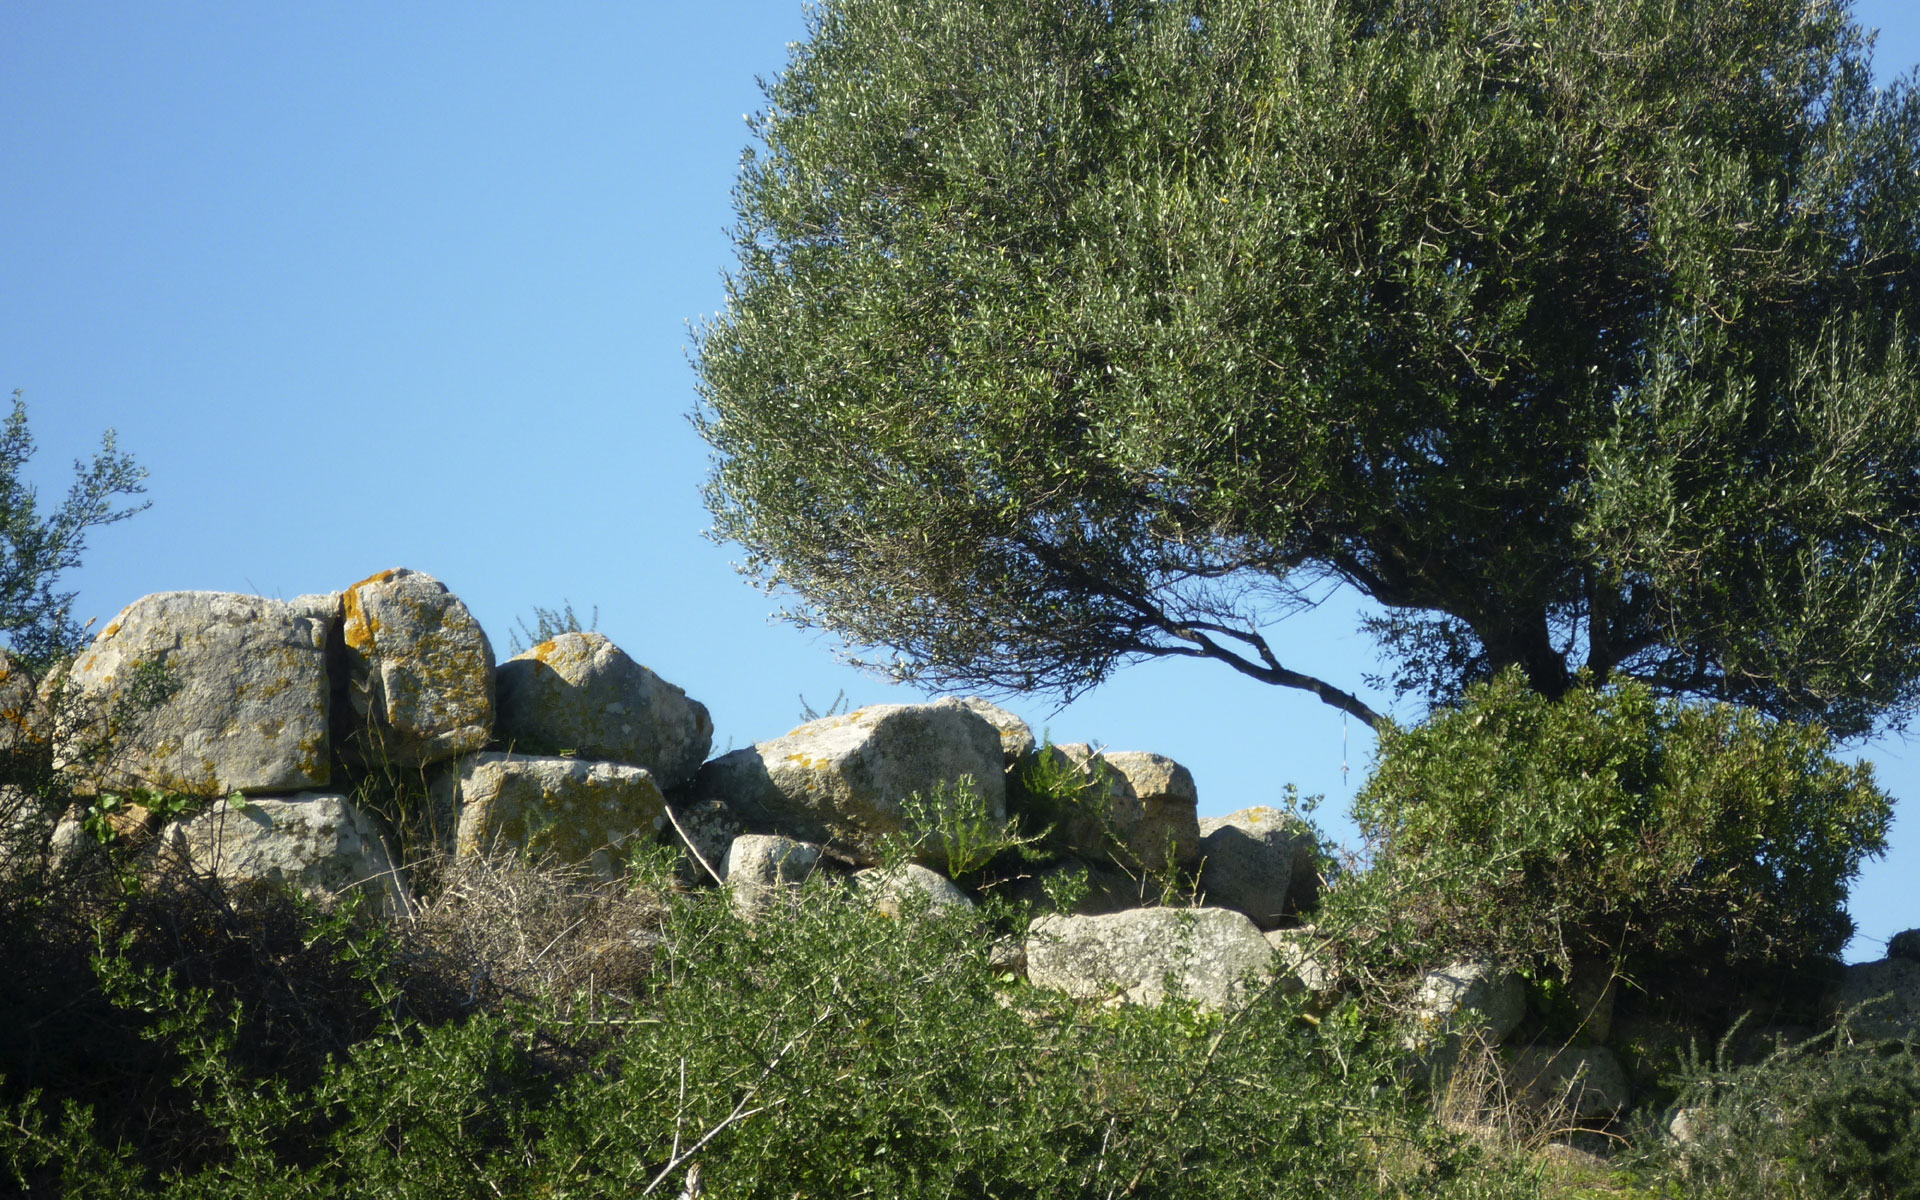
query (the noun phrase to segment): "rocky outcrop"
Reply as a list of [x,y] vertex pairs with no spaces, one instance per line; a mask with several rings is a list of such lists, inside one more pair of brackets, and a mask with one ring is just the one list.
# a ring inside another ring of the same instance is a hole
[[194,818],[167,826],[159,836],[162,850],[178,856],[193,872],[213,877],[232,887],[289,887],[325,904],[355,891],[367,893],[378,911],[397,913],[407,911],[406,896],[388,848],[375,824],[344,796],[311,792],[237,803],[222,800]]
[[[958,701],[946,700],[928,704],[873,706],[810,722],[782,737],[722,756],[703,765],[694,783],[695,799],[720,799],[758,833],[777,831],[798,839],[828,845],[857,862],[871,866],[880,862],[882,841],[889,835],[926,832],[910,828],[909,803],[914,794],[931,804],[938,789],[964,777],[971,780],[988,821],[1005,821],[1003,754],[999,733],[983,717]],[[937,859],[941,849],[936,841],[927,844]]]
[[1026,947],[1027,978],[1036,986],[1054,988],[1080,1000],[1116,999],[1154,1005],[1167,999],[1169,980],[1175,992],[1207,1008],[1230,1009],[1246,1002],[1253,989],[1272,977],[1274,952],[1259,930],[1242,914],[1219,908],[1148,908],[1098,916],[1044,916],[1033,923]]
[[501,664],[497,675],[498,707],[495,740],[521,753],[564,754],[642,766],[666,789],[689,780],[707,757],[714,729],[706,707],[629,656],[600,633],[563,633]]
[[346,760],[361,764],[409,768],[425,766],[484,748],[493,734],[495,665],[491,644],[468,608],[439,581],[428,575],[403,568],[381,572],[347,589],[342,598],[343,677],[336,681],[345,711],[336,711],[338,750]]
[[327,624],[276,600],[214,592],[172,592],[147,596],[124,609],[74,662],[64,681],[75,716],[63,730],[56,754],[81,790],[141,787],[206,797],[231,793],[293,791],[329,783]]
[[1314,858],[1315,836],[1305,822],[1273,807],[1257,807],[1199,821],[1201,870],[1198,884],[1209,902],[1245,912],[1263,930],[1278,928],[1289,913],[1311,908],[1317,898],[1317,869]]
[[499,753],[481,753],[463,757],[434,784],[434,810],[455,814],[452,847],[457,858],[517,851],[566,863],[589,863],[601,878],[617,877],[631,842],[653,842],[667,825],[664,797],[648,770],[623,764]]

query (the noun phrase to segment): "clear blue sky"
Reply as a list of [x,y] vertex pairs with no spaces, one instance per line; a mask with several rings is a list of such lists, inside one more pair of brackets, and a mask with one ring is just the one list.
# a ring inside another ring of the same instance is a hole
[[[151,472],[149,513],[96,535],[78,585],[83,614],[106,618],[146,592],[202,588],[285,596],[340,588],[383,568],[406,565],[440,576],[475,610],[504,658],[515,619],[568,598],[629,652],[710,705],[718,750],[778,735],[843,689],[856,704],[918,698],[837,665],[829,642],[767,619],[775,604],[732,573],[730,548],[709,543],[698,493],[708,452],[685,421],[694,399],[686,322],[721,306],[731,186],[760,76],[777,73],[804,26],[799,0],[730,0],[721,4],[543,3],[114,4],[11,0],[0,14],[0,392],[24,388],[42,453],[35,472],[50,500],[108,426]],[[1276,800],[1285,782],[1325,796],[1334,831],[1372,753],[1365,731],[1309,698],[1246,681],[1217,665],[1169,662],[1135,667],[1063,712],[1042,699],[1012,706],[1056,738],[1168,753],[1194,770],[1205,815]],[[1878,956],[1888,935],[1920,923],[1920,738],[1865,747],[1902,806],[1891,853],[1855,887],[1856,958]],[[1288,628],[1288,663],[1351,687],[1377,665],[1349,607],[1337,603]],[[1920,64],[1920,20],[1907,0],[1861,0],[1856,16],[1881,30],[1881,76]]]

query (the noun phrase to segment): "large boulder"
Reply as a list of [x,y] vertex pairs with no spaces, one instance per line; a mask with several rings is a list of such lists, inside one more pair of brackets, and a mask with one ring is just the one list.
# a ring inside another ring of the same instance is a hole
[[381,572],[347,589],[342,598],[343,679],[337,680],[345,710],[336,714],[336,739],[342,757],[359,764],[411,768],[442,761],[484,747],[491,737],[494,717],[495,659],[487,637],[467,607],[436,578],[405,568]]
[[1920,1035],[1920,961],[1902,957],[1845,966],[1839,984],[1827,997],[1827,1007],[1837,1017],[1849,1015],[1849,1027],[1855,1036],[1864,1039],[1896,1039],[1910,1035]]
[[[1201,870],[1198,884],[1209,902],[1246,913],[1263,931],[1277,928],[1287,914],[1299,908],[1298,898],[1317,899],[1317,869],[1314,858],[1315,835],[1307,823],[1276,808],[1261,806],[1199,821]],[[1296,887],[1296,875],[1312,880],[1306,886]]]
[[235,792],[295,791],[327,784],[330,778],[326,624],[274,599],[216,592],[172,592],[146,596],[124,609],[73,663],[63,685],[75,719],[63,722],[57,754],[81,791],[142,786],[210,798]]
[[1134,751],[1097,751],[1082,742],[1048,747],[1040,753],[1052,756],[1051,771],[1074,781],[1072,798],[1028,796],[1029,820],[1054,827],[1047,843],[1054,848],[1105,860],[1132,870],[1160,870],[1170,863],[1187,869],[1199,863],[1200,830],[1197,815],[1197,788],[1188,769],[1163,755]]
[[432,787],[434,811],[454,814],[453,850],[457,858],[516,852],[565,864],[587,863],[604,880],[619,875],[629,843],[654,841],[666,824],[664,796],[647,769],[618,763],[499,753],[479,753],[460,758]]
[[710,750],[713,726],[706,707],[632,658],[599,632],[569,632],[545,641],[501,665],[497,674],[496,740],[521,753],[564,753],[646,767],[665,789],[690,780]]
[[[781,737],[721,756],[702,766],[692,787],[694,800],[720,800],[752,829],[827,845],[863,866],[881,861],[881,843],[888,835],[926,832],[909,828],[908,798],[917,793],[930,804],[939,788],[968,776],[979,797],[983,819],[994,825],[1005,821],[1005,787],[1001,739],[991,723],[957,700],[924,704],[876,705],[809,722]],[[936,865],[946,866],[938,838],[927,843]]]
[[1036,986],[1054,988],[1080,1000],[1122,999],[1132,1003],[1159,1004],[1169,996],[1169,982],[1178,994],[1211,1009],[1230,1009],[1247,1002],[1250,984],[1262,984],[1272,975],[1275,954],[1265,938],[1243,914],[1220,908],[1147,908],[1097,916],[1044,915],[1032,924],[1026,946],[1027,977]]
[[182,858],[193,870],[213,876],[231,887],[291,887],[324,904],[353,891],[365,891],[379,910],[391,914],[407,910],[406,896],[387,846],[376,825],[344,795],[306,792],[284,797],[256,798],[239,805],[223,799],[193,818],[170,824],[160,835],[161,848]]

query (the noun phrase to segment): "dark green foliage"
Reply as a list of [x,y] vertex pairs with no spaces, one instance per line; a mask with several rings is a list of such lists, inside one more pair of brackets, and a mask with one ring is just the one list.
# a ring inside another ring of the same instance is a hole
[[317,930],[316,943],[361,966],[374,1022],[315,1075],[278,1072],[249,1055],[246,1005],[110,955],[99,965],[109,993],[174,1053],[171,1085],[215,1138],[188,1156],[86,1113],[65,1117],[46,1097],[13,1106],[0,1121],[0,1156],[53,1195],[523,1197],[675,1195],[696,1162],[708,1196],[1058,1197],[1523,1196],[1528,1186],[1437,1129],[1393,1085],[1392,1048],[1346,1008],[1315,1024],[1275,997],[1235,1016],[1208,1015],[1176,1002],[1161,1008],[1083,1009],[993,971],[985,949],[1002,926],[966,912],[883,917],[845,890],[812,886],[790,906],[745,923],[717,893],[675,896],[665,908],[649,990],[628,1008],[558,1007],[553,998],[431,1025],[410,1016],[374,938],[337,925]]
[[1830,758],[1824,731],[1722,705],[1700,707],[1655,698],[1643,684],[1575,688],[1556,702],[1531,691],[1516,671],[1469,689],[1463,703],[1415,729],[1382,728],[1378,767],[1356,799],[1356,816],[1374,851],[1373,868],[1336,889],[1330,902],[1358,923],[1393,929],[1389,942],[1414,960],[1470,951],[1523,963],[1593,958],[1638,968],[1655,959],[1752,966],[1789,964],[1836,954],[1852,931],[1843,900],[1862,860],[1882,853],[1892,807],[1868,768]]
[[1141,656],[1203,656],[1373,718],[1354,696],[1287,668],[1264,630],[1343,583],[1387,607],[1379,632],[1402,681],[1441,699],[1511,663],[1556,695],[1580,667],[1856,731],[1912,711],[1920,672],[1920,412],[1914,353],[1920,198],[1920,100],[1903,84],[1876,95],[1858,30],[1825,0],[1337,0],[1227,1],[825,0],[768,96],[736,189],[738,261],[725,310],[699,331],[700,430],[717,452],[708,494],[718,535],[744,545],[750,574],[798,596],[798,614],[861,647],[891,648],[879,665],[934,683],[1077,693]]
[[1643,1166],[1676,1194],[1695,1200],[1745,1200],[1757,1196],[1788,1200],[1909,1200],[1920,1195],[1920,1054],[1913,1043],[1852,1044],[1840,1035],[1777,1051],[1762,1062],[1744,1067],[1717,1064],[1697,1064],[1689,1071],[1677,1105],[1685,1111],[1690,1140],[1677,1144],[1648,1129],[1640,1141],[1645,1150]]

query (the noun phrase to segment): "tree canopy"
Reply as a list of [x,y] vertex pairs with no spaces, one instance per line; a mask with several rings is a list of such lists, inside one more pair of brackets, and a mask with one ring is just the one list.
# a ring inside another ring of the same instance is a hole
[[1798,0],[823,0],[756,119],[735,195],[737,253],[725,310],[698,330],[699,428],[716,452],[707,494],[717,535],[745,546],[747,572],[798,597],[794,615],[885,656],[897,675],[936,684],[1077,694],[1128,661],[1167,654],[1210,658],[1374,720],[1349,689],[1290,670],[1276,623],[1346,584],[1388,614],[1371,622],[1402,687],[1442,700],[1510,665],[1550,697],[1587,676],[1642,680],[1665,694],[1730,700],[1853,734],[1907,718],[1920,695],[1919,101],[1906,83],[1875,90],[1866,43],[1844,3]]

